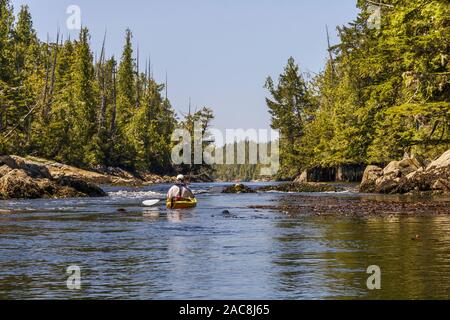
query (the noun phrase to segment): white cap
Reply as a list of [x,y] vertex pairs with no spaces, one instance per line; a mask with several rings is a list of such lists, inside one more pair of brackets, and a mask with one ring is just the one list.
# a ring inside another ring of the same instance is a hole
[[184,175],[180,175],[182,174],[178,175],[176,179],[179,181],[184,181],[185,178]]

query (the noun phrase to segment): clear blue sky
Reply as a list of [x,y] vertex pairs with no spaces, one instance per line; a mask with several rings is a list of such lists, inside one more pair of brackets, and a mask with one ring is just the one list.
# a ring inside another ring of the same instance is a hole
[[104,32],[107,28],[107,53],[120,56],[123,44],[124,31],[128,26],[133,32],[135,45],[139,44],[143,67],[146,55],[151,55],[155,78],[163,83],[167,69],[169,83],[169,96],[175,109],[183,112],[187,111],[190,96],[194,107],[209,106],[214,109],[216,117],[214,124],[218,129],[249,128],[261,129],[269,128],[270,119],[265,104],[266,91],[263,87],[267,75],[277,77],[282,70],[289,56],[293,56],[303,71],[319,72],[323,67],[327,57],[325,25],[329,26],[333,44],[337,41],[335,27],[349,22],[357,16],[356,0],[150,0],[130,0],[126,1],[96,0],[12,0],[16,12],[21,4],[29,4],[39,37],[45,39],[48,32],[54,40],[58,24],[65,35],[76,37],[78,33],[66,29],[67,7],[74,4],[81,8],[83,25],[90,29],[92,36],[92,49],[99,53]]

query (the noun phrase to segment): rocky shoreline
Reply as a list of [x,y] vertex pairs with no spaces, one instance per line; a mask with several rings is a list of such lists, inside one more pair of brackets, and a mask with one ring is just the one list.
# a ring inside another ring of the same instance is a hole
[[[106,185],[141,186],[175,182],[175,176],[161,176],[145,172],[133,173],[117,168],[102,168],[95,171],[90,171],[48,160],[32,157],[5,156],[0,156],[0,199],[8,199],[27,198],[32,199],[41,198],[101,197],[106,195],[99,186]],[[450,194],[450,149],[436,160],[426,164],[414,157],[406,157],[400,161],[393,161],[384,168],[372,165],[368,166],[365,171],[359,189],[360,193],[395,194]],[[300,193],[327,192],[335,192],[340,191],[339,187],[325,183],[302,182],[302,178],[297,181],[252,189],[242,184],[237,184],[224,189],[223,193],[243,193],[266,192],[274,191]],[[191,182],[213,182],[208,176],[192,177]]]
[[47,166],[15,156],[0,156],[0,199],[27,199],[50,198],[64,198],[87,197],[102,197],[107,195],[98,185],[78,177],[62,174],[58,175],[51,172]]
[[55,177],[66,176],[72,177],[96,184],[101,185],[112,185],[137,186],[160,183],[171,183],[175,181],[175,177],[167,176],[161,176],[150,173],[142,172],[135,174],[132,173],[119,168],[99,168],[95,170],[86,170],[72,166],[44,159],[33,157],[22,158],[13,156],[10,157],[18,158],[27,163],[46,167],[49,171],[51,175]]
[[148,173],[140,173],[138,177],[126,171],[115,168],[110,168],[101,173],[82,169],[52,161],[33,157],[24,158],[16,156],[0,156],[0,199],[22,199],[55,198],[98,197],[106,196],[106,194],[100,187],[100,185],[112,185],[139,186],[160,183],[171,183],[175,181],[175,177],[165,176],[160,176]]
[[440,157],[427,165],[414,157],[406,157],[400,161],[393,161],[383,169],[377,166],[368,166],[365,171],[359,190],[364,193],[397,194],[446,194],[450,193],[450,149]]

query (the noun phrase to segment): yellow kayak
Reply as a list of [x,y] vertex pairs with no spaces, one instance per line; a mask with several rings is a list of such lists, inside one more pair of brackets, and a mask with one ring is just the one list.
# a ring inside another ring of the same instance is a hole
[[174,201],[167,200],[166,203],[168,209],[184,209],[193,208],[197,206],[197,201],[194,197],[194,199],[190,199],[172,200]]

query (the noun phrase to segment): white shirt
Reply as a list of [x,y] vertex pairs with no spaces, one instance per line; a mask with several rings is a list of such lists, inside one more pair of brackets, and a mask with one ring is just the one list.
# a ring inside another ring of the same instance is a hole
[[[167,194],[167,199],[171,199],[179,197],[184,198],[194,198],[194,196],[191,190],[187,187],[183,185],[173,185],[169,190]],[[181,188],[181,193],[180,190],[180,186]]]

